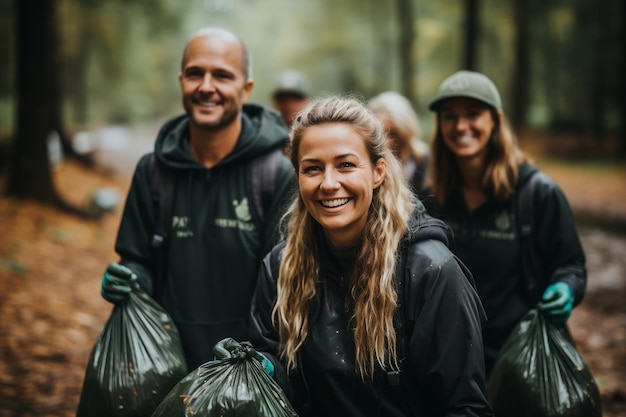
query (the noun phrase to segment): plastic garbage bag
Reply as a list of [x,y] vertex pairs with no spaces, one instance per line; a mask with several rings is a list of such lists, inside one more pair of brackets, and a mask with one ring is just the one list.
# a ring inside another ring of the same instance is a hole
[[487,395],[493,409],[494,415],[512,417],[602,417],[599,391],[594,379],[583,360],[565,326],[554,325],[536,309],[532,309],[520,321],[506,341],[495,364],[487,386]]
[[234,357],[205,363],[189,374],[178,383],[163,400],[151,417],[288,417],[297,416],[281,388],[267,373],[259,361],[246,352],[253,349],[248,342],[242,342],[243,351]]
[[176,383],[188,373],[178,330],[170,317],[158,303],[137,286],[133,290],[126,301],[115,305],[92,350],[87,366],[76,417],[137,417],[150,416],[160,402]]

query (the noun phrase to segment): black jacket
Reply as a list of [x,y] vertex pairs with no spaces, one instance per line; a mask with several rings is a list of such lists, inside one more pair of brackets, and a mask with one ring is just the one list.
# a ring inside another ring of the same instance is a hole
[[[519,192],[503,203],[489,200],[472,212],[468,210],[460,190],[454,190],[444,207],[436,209],[441,218],[449,224],[453,232],[450,248],[467,266],[475,278],[478,291],[489,320],[483,331],[488,374],[502,345],[521,317],[537,303],[541,294],[550,283],[562,281],[570,285],[574,293],[576,306],[582,300],[586,285],[585,258],[571,210],[563,193],[554,181],[547,177],[536,184],[533,200],[534,206],[532,242],[539,259],[540,294],[528,294],[522,270],[522,255],[517,210]],[[537,168],[528,164],[520,166],[517,190],[528,181]]]
[[187,361],[190,370],[213,358],[212,346],[226,336],[244,340],[247,334],[247,318],[261,260],[277,241],[278,222],[293,189],[295,180],[292,167],[287,158],[283,158],[276,177],[275,196],[272,207],[267,212],[263,229],[258,231],[250,216],[246,192],[246,166],[252,158],[282,145],[289,135],[279,114],[272,110],[256,105],[245,105],[242,117],[242,131],[234,150],[215,166],[209,170],[197,162],[190,153],[188,118],[184,115],[173,118],[160,129],[155,146],[155,156],[171,170],[174,180],[174,198],[172,223],[165,244],[158,251],[150,245],[155,228],[157,207],[152,203],[147,155],[139,161],[131,185],[118,234],[116,248],[122,263],[137,273],[141,285],[169,312],[180,331]]
[[320,232],[319,258],[322,269],[321,289],[310,317],[309,334],[298,354],[296,370],[288,376],[277,357],[278,335],[272,324],[271,313],[276,294],[276,282],[283,245],[277,246],[264,260],[252,306],[251,335],[253,345],[271,358],[276,368],[276,379],[292,396],[295,407],[302,416],[342,416],[346,417],[401,416],[491,416],[484,392],[484,371],[481,335],[481,324],[484,314],[470,274],[448,249],[445,225],[421,211],[418,216],[420,227],[417,233],[403,242],[401,253],[402,261],[396,275],[402,307],[398,307],[397,334],[406,342],[397,348],[408,356],[403,364],[399,386],[395,385],[393,376],[378,367],[372,381],[364,381],[356,374],[354,365],[355,351],[353,337],[348,324],[352,312],[344,309],[345,292],[338,266],[326,247]]

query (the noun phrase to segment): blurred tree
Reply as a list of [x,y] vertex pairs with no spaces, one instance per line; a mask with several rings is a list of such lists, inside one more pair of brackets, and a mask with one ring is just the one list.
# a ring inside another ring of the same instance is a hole
[[477,51],[479,39],[480,21],[480,10],[481,4],[480,0],[465,0],[464,15],[465,22],[463,35],[464,43],[463,51],[464,55],[463,60],[463,68],[470,70],[478,70],[477,59]]
[[29,197],[48,203],[55,202],[58,197],[53,185],[47,143],[47,138],[53,127],[52,101],[51,86],[53,82],[53,61],[55,37],[54,26],[54,14],[55,2],[51,0],[22,0],[16,3],[16,17],[17,63],[17,113],[16,134],[13,142],[12,165],[8,190],[8,194],[20,197]]
[[626,23],[626,2],[622,0],[616,0],[618,21],[622,23],[619,25],[618,38],[620,40],[618,50],[618,70],[621,75],[619,78],[620,87],[618,87],[618,114],[620,115],[619,120],[620,120],[618,128],[619,142],[619,154],[622,159],[626,159],[626,80],[624,80],[624,74],[626,74],[626,40]]
[[606,23],[610,21],[611,8],[597,4],[587,5],[579,15],[586,16],[592,21],[589,23],[590,29],[590,40],[595,47],[590,51],[595,55],[590,61],[591,65],[590,72],[591,77],[590,90],[591,115],[590,122],[593,135],[598,142],[603,142],[606,134],[606,123],[605,119],[607,107],[607,90],[608,76],[607,66],[610,50],[610,26]]
[[528,28],[530,2],[527,0],[515,0],[513,3],[513,10],[515,31],[514,56],[512,83],[512,94],[511,121],[512,125],[517,129],[522,129],[526,123],[526,115],[529,97],[529,65],[529,26]]
[[[61,74],[67,66],[67,61],[61,51],[62,41],[59,28],[63,26],[57,23],[62,20],[58,11],[59,5],[58,0],[53,1],[54,7],[52,19],[52,29],[53,33],[48,42],[50,45],[50,61],[51,67],[49,91],[50,95],[49,99],[50,103],[51,119],[51,130],[58,133],[63,154],[65,157],[69,157],[88,167],[93,167],[95,164],[91,154],[79,154],[73,147],[71,138],[65,125],[64,114],[64,97],[68,90],[62,80]],[[76,75],[80,76],[82,75],[79,71]]]
[[64,56],[66,72],[62,80],[66,93],[71,105],[70,109],[75,123],[82,126],[88,123],[88,72],[89,52],[96,46],[93,33],[94,21],[97,15],[95,8],[94,0],[83,0],[79,2],[65,2],[66,6],[63,10],[62,20],[67,23],[64,27],[63,36]]
[[398,47],[400,67],[401,91],[413,104],[417,103],[417,92],[413,80],[416,78],[414,61],[417,55],[414,50],[416,43],[416,34],[414,28],[415,15],[413,9],[413,0],[397,0],[397,16],[399,31]]
[[372,94],[376,94],[380,92],[391,88],[393,84],[393,65],[391,65],[395,56],[392,46],[395,38],[392,36],[396,31],[397,27],[391,23],[390,14],[390,4],[386,2],[370,1],[371,9],[371,30],[374,34],[373,39],[373,49],[375,58],[372,63],[375,75]]
[[192,10],[198,13],[198,9],[170,0],[109,0],[105,2],[94,0],[62,0],[64,5],[62,20],[64,24],[61,30],[64,48],[61,52],[66,69],[63,80],[67,93],[66,102],[77,128],[87,128],[106,123],[123,123],[128,124],[168,114],[174,108],[178,110],[178,102],[170,99],[177,91],[176,75],[179,65],[182,30],[181,25],[184,16]]
[[17,82],[16,97],[17,101],[16,124],[16,133],[13,143],[12,161],[7,190],[8,195],[23,198],[29,198],[45,203],[54,205],[68,211],[88,217],[95,217],[93,213],[73,206],[65,201],[58,193],[53,183],[48,145],[48,141],[57,126],[59,114],[57,109],[59,96],[56,57],[57,59],[56,0],[20,0],[16,5],[15,11],[16,15],[17,64]]
[[11,98],[14,90],[13,75],[13,28],[13,2],[0,0],[0,175],[5,175],[9,162],[9,154],[10,138],[14,122],[11,116]]
[[[265,2],[189,0],[183,3],[173,0],[57,0],[59,41],[56,70],[62,83],[48,92],[59,105],[52,108],[52,126],[64,140],[66,156],[72,151],[65,139],[78,130],[93,129],[108,123],[142,123],[179,111],[177,75],[183,36],[202,25],[221,25],[241,34],[255,52],[256,95],[264,100],[276,68],[287,65],[304,67],[319,92],[352,91],[367,95],[390,89],[401,91],[415,103],[428,100],[442,76],[460,68],[485,70],[499,85],[508,86],[504,99],[513,125],[568,130],[574,134],[591,133],[596,137],[613,137],[619,127],[626,137],[624,93],[624,0],[576,0],[499,2],[495,0],[438,1],[398,0],[390,2],[322,1],[314,4],[305,0],[269,0]],[[5,138],[14,134],[17,108],[16,91],[18,72],[11,58],[18,53],[11,36],[15,24],[12,11],[21,1],[0,1],[0,130]],[[333,31],[321,31],[319,27],[333,27]],[[626,139],[620,145],[626,154]]]

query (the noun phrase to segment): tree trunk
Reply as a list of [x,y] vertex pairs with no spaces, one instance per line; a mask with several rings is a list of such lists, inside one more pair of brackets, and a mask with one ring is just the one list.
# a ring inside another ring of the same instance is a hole
[[[59,53],[55,55],[56,83],[51,87],[52,99],[54,103],[52,121],[54,130],[59,134],[64,155],[75,160],[86,167],[91,168],[95,167],[95,162],[91,154],[78,154],[73,146],[70,135],[65,127],[63,105],[66,97],[73,98],[75,114],[75,120],[84,125],[87,120],[87,106],[88,102],[86,94],[87,90],[87,51],[92,45],[91,38],[92,29],[82,21],[77,23],[81,36],[81,41],[73,58],[62,59]],[[91,12],[91,2],[84,1],[81,7],[85,10],[84,14]],[[70,78],[61,75],[61,69],[67,69],[66,73],[70,74]],[[59,51],[59,44],[54,48]]]
[[[619,156],[626,159],[626,81],[623,76],[620,79],[621,85],[620,104],[619,102],[620,108],[621,119],[619,130]],[[620,60],[621,74],[626,74],[626,42],[623,41],[619,43],[621,46]],[[626,22],[626,2],[623,0],[617,0],[621,22]],[[626,39],[626,24],[621,24],[621,40]]]
[[12,157],[12,166],[7,192],[11,195],[24,198],[31,198],[52,204],[57,198],[53,184],[47,144],[47,138],[52,128],[52,119],[50,87],[53,83],[53,38],[56,34],[53,28],[55,2],[51,0],[21,0],[16,2],[17,54],[17,99],[16,114],[17,118]]
[[375,50],[373,64],[375,77],[372,86],[371,94],[376,94],[389,88],[390,83],[392,79],[392,71],[393,66],[390,64],[395,57],[392,46],[393,42],[392,31],[390,30],[389,17],[390,5],[385,2],[374,1],[370,2],[371,20],[371,28],[374,33],[374,43],[373,47]]
[[528,93],[529,89],[529,32],[528,28],[529,18],[529,4],[527,0],[515,0],[513,9],[516,34],[514,49],[515,57],[515,61],[513,67],[513,78],[512,99],[511,122],[516,130],[524,128],[526,124],[526,115],[529,97]]
[[56,126],[55,114],[58,97],[58,79],[55,59],[57,55],[56,4],[55,0],[22,0],[16,2],[17,52],[17,102],[16,111],[17,119],[7,191],[8,195],[30,199],[53,205],[65,211],[87,218],[98,218],[102,214],[68,204],[59,194],[54,187],[48,147],[48,138]]
[[397,15],[399,26],[399,57],[400,69],[401,91],[409,101],[415,104],[417,101],[416,97],[417,95],[413,81],[415,76],[414,61],[414,47],[416,40],[414,26],[414,15],[413,11],[412,0],[397,0]]
[[600,143],[604,141],[606,130],[605,122],[606,106],[607,78],[608,73],[607,68],[609,49],[609,37],[610,26],[605,23],[610,21],[610,7],[594,5],[584,12],[596,13],[590,24],[593,29],[593,43],[592,67],[589,69],[592,71],[590,91],[591,99],[591,124],[594,140]]
[[479,18],[480,0],[466,0],[465,5],[465,30],[463,34],[465,42],[464,45],[464,54],[463,65],[466,70],[477,70],[477,47],[479,35]]

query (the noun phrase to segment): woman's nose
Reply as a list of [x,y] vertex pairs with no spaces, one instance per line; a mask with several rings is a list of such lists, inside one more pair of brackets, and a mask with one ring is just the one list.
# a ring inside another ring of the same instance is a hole
[[331,190],[335,189],[339,187],[339,183],[338,178],[335,171],[333,170],[325,170],[323,178],[320,187],[323,190]]
[[464,117],[459,117],[456,123],[456,128],[458,131],[462,131],[466,130],[469,126],[469,120]]

